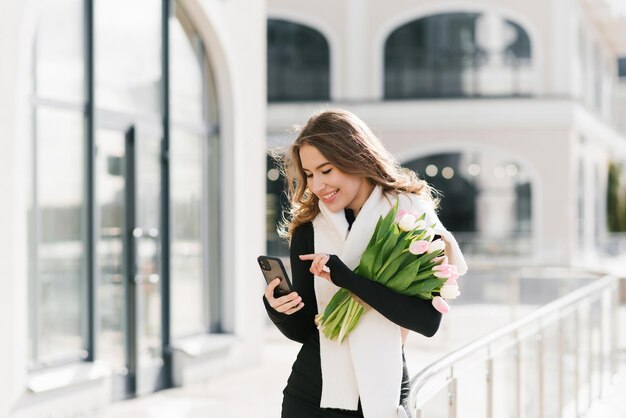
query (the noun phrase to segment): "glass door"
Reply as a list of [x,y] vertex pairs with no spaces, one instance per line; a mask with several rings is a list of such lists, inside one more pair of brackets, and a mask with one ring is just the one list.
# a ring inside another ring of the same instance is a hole
[[97,294],[96,315],[97,319],[96,358],[113,366],[115,371],[113,395],[116,399],[126,398],[160,389],[164,385],[163,354],[161,340],[162,318],[162,306],[160,273],[161,249],[159,228],[161,216],[160,205],[160,133],[158,129],[118,121],[117,123],[100,124],[96,131],[96,252]]

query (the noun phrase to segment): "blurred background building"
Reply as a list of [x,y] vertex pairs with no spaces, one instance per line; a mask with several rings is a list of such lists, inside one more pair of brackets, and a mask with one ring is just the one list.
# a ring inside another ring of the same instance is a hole
[[284,200],[282,179],[266,149],[288,145],[294,138],[293,124],[304,124],[312,112],[329,107],[349,108],[369,124],[393,153],[443,193],[441,219],[458,238],[472,266],[517,265],[597,267],[603,260],[626,253],[626,58],[626,12],[623,2],[605,0],[495,1],[320,0],[316,2],[277,0],[27,0],[19,2],[1,0],[0,7],[0,192],[0,272],[0,336],[0,417],[86,416],[113,401],[191,383],[257,362],[266,320],[260,301],[263,286],[255,259],[260,253],[286,255],[286,246],[275,233]]

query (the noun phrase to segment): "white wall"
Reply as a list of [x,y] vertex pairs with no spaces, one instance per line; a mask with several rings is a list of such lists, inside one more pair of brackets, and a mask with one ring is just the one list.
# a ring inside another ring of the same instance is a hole
[[3,342],[0,347],[0,416],[5,417],[9,415],[10,407],[25,389],[24,385],[26,370],[26,341],[27,319],[25,314],[26,300],[26,220],[24,186],[24,139],[18,133],[25,128],[19,125],[19,118],[24,116],[25,97],[19,96],[20,76],[21,69],[17,64],[23,61],[22,45],[18,41],[23,33],[24,16],[28,2],[1,2],[0,7],[0,92],[0,156],[0,192],[3,197],[0,206],[0,258],[0,314],[3,318],[0,322],[0,332]]

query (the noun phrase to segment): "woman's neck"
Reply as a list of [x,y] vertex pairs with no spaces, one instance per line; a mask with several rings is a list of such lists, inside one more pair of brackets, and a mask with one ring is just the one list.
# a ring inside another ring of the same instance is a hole
[[365,180],[363,185],[361,187],[357,196],[351,204],[347,208],[351,209],[354,213],[354,217],[358,216],[359,213],[364,204],[367,200],[373,191],[374,187],[369,181]]

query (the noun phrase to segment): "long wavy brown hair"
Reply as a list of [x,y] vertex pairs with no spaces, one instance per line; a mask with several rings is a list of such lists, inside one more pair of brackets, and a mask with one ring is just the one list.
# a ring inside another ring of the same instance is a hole
[[393,194],[406,193],[419,194],[432,201],[436,208],[438,204],[437,192],[425,181],[419,178],[415,172],[400,166],[399,162],[386,150],[381,142],[365,123],[350,111],[334,109],[315,113],[300,130],[297,138],[284,154],[280,155],[276,153],[274,157],[282,161],[282,170],[286,180],[286,192],[290,205],[289,214],[281,223],[279,230],[281,236],[289,239],[297,227],[315,218],[319,212],[318,197],[308,189],[306,175],[303,170],[299,152],[303,145],[313,145],[336,169],[348,174],[367,178],[371,184],[381,186],[384,192]]

